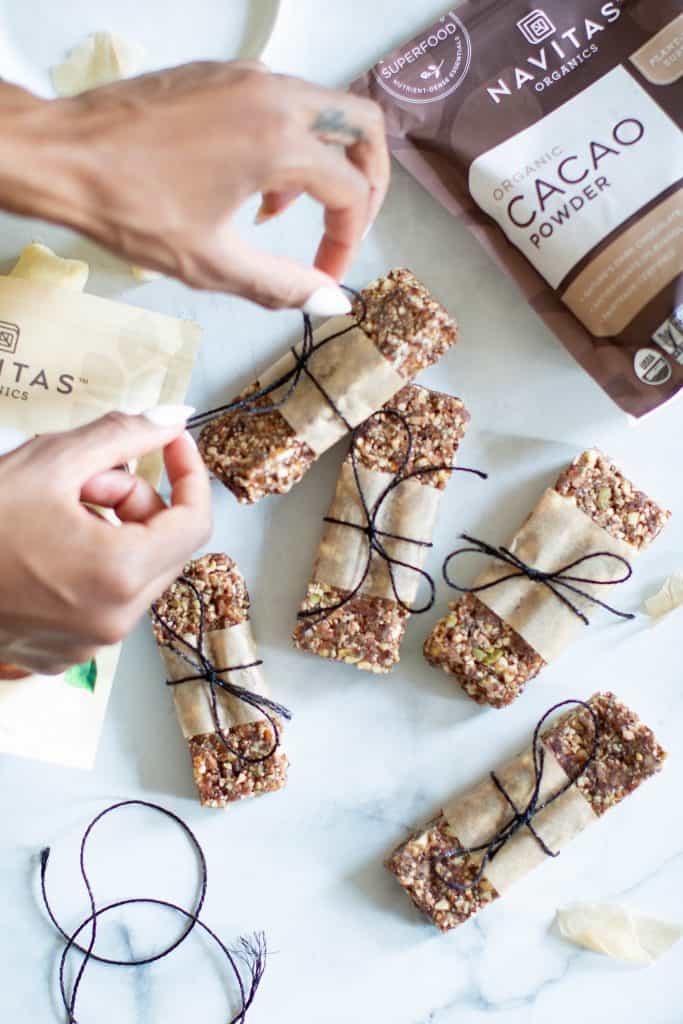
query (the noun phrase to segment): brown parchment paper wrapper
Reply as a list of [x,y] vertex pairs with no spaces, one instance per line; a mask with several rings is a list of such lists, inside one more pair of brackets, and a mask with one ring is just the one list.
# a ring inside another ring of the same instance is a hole
[[[488,778],[447,805],[443,812],[453,833],[463,847],[472,847],[489,842],[511,818],[512,810],[503,795],[496,788],[491,779]],[[577,787],[572,787],[551,805],[533,818],[533,827],[552,852],[560,850],[598,817]],[[546,860],[547,856],[527,828],[523,829],[511,838],[486,867],[485,877],[501,895],[515,882]],[[531,748],[494,772],[519,810],[527,805],[534,788],[533,752]],[[568,777],[552,752],[545,746],[544,766],[539,803],[556,793],[568,782]]]
[[[349,332],[313,353],[307,364],[308,370],[329,396],[352,428],[361,423],[397,393],[406,383],[360,327],[347,330],[356,320],[351,315],[330,319],[313,334],[315,345],[344,329]],[[349,432],[318,388],[304,372],[296,388],[279,411],[295,432],[299,440],[307,444],[319,456]],[[296,359],[290,350],[261,376],[258,386],[267,387],[294,367]],[[271,401],[276,402],[285,394],[290,384],[274,391]]]
[[[415,478],[400,483],[382,504],[375,523],[378,529],[419,541],[431,542],[442,492],[435,488],[422,486]],[[350,527],[326,522],[312,579],[348,591],[356,587],[366,567],[368,555],[368,539],[364,533]],[[328,516],[365,526],[367,522],[351,465],[343,463]],[[396,597],[386,561],[375,554],[372,559],[369,574],[359,592],[396,601]],[[358,466],[358,476],[369,511],[393,478],[393,474]],[[421,545],[379,537],[390,556],[418,568],[424,567],[429,549]],[[404,603],[410,606],[414,601],[422,578],[418,573],[394,564],[393,573],[397,591]]]
[[[585,555],[605,551],[622,557],[631,562],[638,552],[636,548],[612,537],[572,502],[549,488],[507,548],[528,565],[546,571],[556,570]],[[561,653],[579,629],[585,628],[584,623],[545,586],[521,576],[506,581],[491,589],[477,593],[476,597],[508,624],[548,662]],[[596,558],[571,570],[570,574],[598,580],[612,581],[623,576],[627,570],[621,562],[607,558]],[[512,569],[508,564],[492,561],[473,584],[477,587],[506,576]],[[606,600],[612,587],[581,583],[574,585],[602,600]],[[560,587],[577,607],[590,616],[595,607],[589,601]]]
[[[193,680],[171,687],[179,723],[186,739],[217,732],[211,710],[209,685],[206,680]],[[251,663],[258,657],[249,619],[222,630],[209,631],[205,635],[205,654],[216,668]],[[216,687],[218,718],[221,730],[227,734],[232,727],[262,719],[262,713]],[[258,694],[270,696],[261,666],[251,668],[220,674],[220,678]],[[183,679],[193,674],[193,668],[169,646],[161,646],[161,652],[169,680]],[[197,659],[191,648],[173,642],[195,664]]]
[[[182,404],[199,346],[200,329],[197,324],[70,290],[65,286],[32,280],[21,277],[0,277],[0,447],[6,451],[39,434],[73,429],[115,409],[134,413],[162,403]],[[74,684],[66,673],[57,677],[34,675],[27,679],[0,682],[0,752],[85,769],[92,769],[120,651],[118,645],[101,649],[97,654],[94,687]],[[155,453],[138,461],[135,472],[155,486],[161,476],[161,455]]]

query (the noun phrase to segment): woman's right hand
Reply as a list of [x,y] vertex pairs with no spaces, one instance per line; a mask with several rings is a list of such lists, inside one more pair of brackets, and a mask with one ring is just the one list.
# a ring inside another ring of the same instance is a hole
[[[0,660],[31,671],[52,674],[90,659],[99,647],[120,642],[211,533],[211,509],[208,476],[193,440],[184,431],[186,408],[164,406],[138,417],[114,412],[88,425],[68,432],[41,436],[0,458],[0,548],[3,557],[0,578]],[[117,467],[162,447],[171,493],[169,506],[144,480]],[[112,508],[122,523],[118,527],[89,511],[83,501]]]
[[[335,289],[353,259],[365,231],[378,212],[389,184],[389,159],[382,112],[373,101],[269,72],[262,64],[239,62],[194,63],[101,87],[72,98],[50,102],[29,111],[25,152],[16,152],[23,172],[15,209],[72,226],[134,264],[175,276],[194,287],[236,293],[268,307],[303,307],[316,291]],[[304,191],[320,202],[325,210],[324,228],[313,266],[270,253],[242,239],[233,222],[234,214],[250,195],[263,194],[268,212],[275,212]]]

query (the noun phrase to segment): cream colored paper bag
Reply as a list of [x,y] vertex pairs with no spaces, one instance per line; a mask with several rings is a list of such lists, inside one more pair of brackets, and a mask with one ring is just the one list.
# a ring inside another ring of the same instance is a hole
[[[5,452],[37,434],[72,429],[117,408],[131,414],[162,403],[183,402],[199,344],[199,325],[75,291],[73,261],[65,261],[63,282],[53,254],[33,245],[23,252],[16,276],[0,277],[0,449]],[[0,680],[0,752],[71,766],[92,768],[120,648],[101,649],[95,661],[54,677],[33,676],[29,678]],[[161,456],[156,454],[141,459],[135,471],[155,486],[161,475]]]

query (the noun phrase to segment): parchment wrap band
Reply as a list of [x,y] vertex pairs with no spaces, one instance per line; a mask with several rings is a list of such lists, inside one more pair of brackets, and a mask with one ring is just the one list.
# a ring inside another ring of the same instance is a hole
[[[350,425],[354,427],[365,420],[404,387],[407,381],[398,374],[362,329],[357,327],[313,353],[307,364],[307,369],[330,397]],[[347,433],[347,428],[309,377],[303,373],[294,391],[279,410],[301,441],[306,443],[316,454],[321,454]],[[259,385],[265,388],[294,367],[295,360],[291,350],[259,378]],[[344,316],[330,319],[315,332],[313,341],[317,344],[354,323],[354,317]],[[286,392],[288,384],[272,393],[271,400],[276,403]]]
[[[570,500],[549,488],[508,547],[513,553],[527,564],[543,571],[553,571],[593,552],[606,551],[632,561],[638,551],[633,546],[613,538]],[[558,655],[570,642],[578,629],[585,628],[581,620],[545,586],[520,575],[475,596],[509,625],[548,662]],[[616,580],[625,574],[624,564],[612,559],[596,558],[576,568],[572,574],[598,580]],[[475,582],[476,587],[505,576],[510,572],[510,566],[493,560]],[[611,588],[606,585],[576,584],[585,592],[604,600]],[[590,602],[578,595],[567,592],[573,603],[589,616],[594,607]]]
[[[206,680],[198,679],[171,687],[179,723],[186,739],[216,731],[211,711],[209,686]],[[249,620],[222,630],[208,631],[205,635],[205,654],[216,667],[245,664],[255,661],[258,657]],[[218,719],[222,731],[227,732],[234,726],[255,721],[264,717],[261,713],[233,697],[220,688],[216,688]],[[268,696],[269,692],[262,669],[258,667],[220,674],[220,678],[256,693]],[[183,679],[193,674],[193,668],[169,646],[161,646],[161,652],[169,680]],[[188,647],[183,651],[195,663],[197,657]]]
[[[401,482],[383,503],[376,520],[377,529],[421,541],[431,542],[442,492],[435,488],[422,485],[415,478]],[[368,537],[359,530],[326,522],[313,575],[314,580],[348,591],[356,587],[366,567],[368,555]],[[328,516],[365,526],[367,524],[351,464],[343,463]],[[384,559],[375,554],[361,593],[396,600],[387,565]],[[425,564],[429,549],[420,545],[379,537],[391,557],[420,568]],[[394,478],[394,474],[370,470],[361,466],[358,473],[365,500],[370,510],[383,491]],[[421,579],[420,574],[395,565],[393,571],[397,590],[403,602],[409,605],[414,602]]]
[[[511,818],[512,812],[510,806],[488,777],[446,806],[443,812],[454,835],[464,848],[487,843]],[[545,810],[534,817],[533,826],[551,851],[557,851],[598,818],[577,787],[572,787]],[[487,866],[484,876],[501,895],[515,882],[548,858],[527,828],[523,829],[510,839]],[[530,748],[494,772],[519,810],[528,804],[535,782],[532,750]],[[552,752],[546,746],[539,803],[556,793],[567,783],[568,777]]]

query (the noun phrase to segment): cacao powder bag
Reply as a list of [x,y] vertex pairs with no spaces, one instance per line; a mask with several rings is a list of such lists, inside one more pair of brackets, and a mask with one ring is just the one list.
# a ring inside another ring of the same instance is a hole
[[545,0],[541,8],[526,0],[465,0],[379,63],[352,86],[353,91],[374,98],[385,110],[390,147],[395,157],[454,215],[460,217],[519,285],[529,302],[584,368],[626,412],[640,417],[676,395],[683,383],[683,8],[682,0]]

